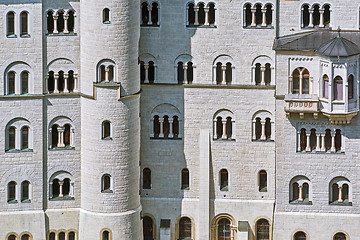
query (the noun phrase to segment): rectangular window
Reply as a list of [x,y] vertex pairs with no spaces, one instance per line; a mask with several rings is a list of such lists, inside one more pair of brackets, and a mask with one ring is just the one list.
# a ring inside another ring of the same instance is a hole
[[323,96],[324,98],[328,98],[328,94],[329,82],[328,80],[324,80],[324,87]]
[[8,36],[15,35],[15,16],[13,12],[9,12],[11,13],[8,13],[7,18],[7,34]]

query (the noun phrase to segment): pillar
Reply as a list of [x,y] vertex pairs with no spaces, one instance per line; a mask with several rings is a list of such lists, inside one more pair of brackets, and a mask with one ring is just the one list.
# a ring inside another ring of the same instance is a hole
[[209,17],[209,8],[207,7],[204,8],[205,16],[205,21],[204,25],[209,26],[209,19],[208,21]]
[[151,14],[152,10],[152,6],[150,5],[148,5],[147,10],[148,8],[149,18],[148,23],[146,24],[151,25],[152,25],[152,19],[151,21],[152,17]]
[[342,198],[342,186],[339,186],[339,189],[338,194],[339,192],[338,197],[338,202],[342,202],[343,201]]
[[222,65],[221,67],[222,73],[222,82],[224,82],[225,84],[226,80],[226,65]]
[[75,139],[75,131],[73,127],[71,127],[70,132],[70,145],[72,148],[75,144],[74,145]]
[[272,120],[270,121],[271,127],[271,134],[270,138],[271,140],[275,140],[275,124]]
[[164,134],[163,129],[164,118],[159,118],[160,128],[159,138],[164,138]]
[[214,139],[218,139],[219,137],[217,135],[217,119],[214,119],[213,122],[214,135]]
[[330,151],[332,152],[336,152],[335,143],[335,132],[331,132],[331,147]]
[[325,142],[325,133],[321,133],[321,147],[320,151],[326,152],[324,151],[326,151]]
[[168,118],[170,119],[168,120],[169,122],[169,134],[168,138],[173,138],[174,137],[173,132],[173,119]]
[[306,150],[307,152],[311,151],[310,140],[310,133],[306,133]]
[[64,140],[63,142],[64,138],[64,132],[65,128],[63,127],[59,127],[57,128],[58,130],[58,142],[57,147],[65,147]]
[[70,197],[74,197],[74,181],[70,181],[70,192],[69,193]]
[[261,124],[261,135],[260,140],[266,140],[265,127],[266,120],[260,120]]
[[298,140],[298,152],[301,152],[301,131],[299,131],[297,132]]
[[54,73],[54,93],[59,93],[58,86],[58,80],[59,76],[58,73]]
[[321,141],[320,143],[321,138],[321,134],[320,133],[316,133],[316,151],[320,151],[321,149]]
[[74,74],[74,88],[73,92],[77,92],[78,90],[79,85],[78,84],[78,74]]
[[262,15],[262,25],[260,26],[265,27],[266,27],[266,7],[265,9],[261,9]]
[[299,188],[299,199],[297,200],[302,201],[303,201],[303,191],[302,190],[303,186],[301,185],[300,184],[298,190]]
[[60,198],[63,197],[63,184],[64,182],[63,181],[59,181],[59,196]]
[[148,83],[149,81],[148,77],[148,73],[149,65],[148,64],[144,64],[145,72],[145,78],[144,83]]
[[184,74],[184,82],[185,84],[188,83],[187,80],[188,82],[187,77],[187,71],[188,67],[186,63],[185,62],[183,66]]
[[223,132],[222,139],[225,140],[227,139],[227,134],[226,129],[227,131],[226,126],[227,120],[226,119],[222,119]]
[[261,66],[260,68],[261,72],[261,81],[260,85],[265,85],[265,73],[266,67],[265,66]]
[[194,25],[199,25],[198,17],[199,7],[194,7],[195,17]]
[[253,138],[252,136],[253,140],[256,140],[256,122],[255,118],[252,122]]
[[309,27],[313,27],[314,26],[313,23],[313,15],[314,9],[309,9],[309,15],[310,19],[309,22]]
[[56,34],[58,33],[57,24],[58,17],[57,13],[54,13],[53,15],[53,19],[54,23],[53,21],[54,26],[53,33]]
[[252,20],[251,27],[255,27],[256,25],[256,18],[255,14],[256,12],[256,8],[251,8],[252,18]]
[[53,189],[52,191],[53,186],[53,182],[51,181],[49,184],[49,196],[50,194],[49,198],[52,199],[53,197]]
[[150,130],[151,128],[150,132],[151,130],[150,137],[153,138],[154,136],[154,119],[152,116],[151,121]]
[[109,82],[109,68],[107,65],[105,68],[105,82]]
[[64,15],[66,14],[63,15],[64,19],[64,33],[69,33],[68,28],[68,21],[69,15],[68,14]]
[[49,143],[49,147],[50,149],[55,146],[52,146],[52,128],[49,128],[49,140],[48,138]]
[[323,17],[324,13],[324,9],[320,9],[319,11],[320,15],[320,22],[319,27],[322,28],[324,27],[324,15]]

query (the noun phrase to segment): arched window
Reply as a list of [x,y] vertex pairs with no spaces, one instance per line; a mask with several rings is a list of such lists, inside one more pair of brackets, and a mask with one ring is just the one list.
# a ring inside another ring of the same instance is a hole
[[313,25],[315,26],[319,26],[320,22],[320,16],[319,7],[320,9],[319,5],[314,5],[313,10],[312,16],[313,20]]
[[302,196],[304,200],[309,200],[309,184],[307,183],[303,183],[302,188]]
[[177,139],[179,136],[179,126],[180,128],[179,122],[179,118],[178,116],[174,116],[173,119],[173,134],[175,139]]
[[245,23],[245,27],[250,27],[252,23],[252,19],[251,4],[247,3],[244,7]]
[[63,32],[64,30],[64,12],[63,10],[59,10],[57,13],[58,17],[57,22],[57,29],[59,33]]
[[330,181],[330,187],[329,185],[330,191],[330,204],[335,205],[351,205],[352,199],[351,184],[349,180],[344,177],[336,177]]
[[12,181],[8,183],[8,198],[7,202],[10,203],[17,203],[16,194],[16,186],[17,186],[16,182]]
[[204,5],[205,4],[201,3],[199,4],[198,5],[198,19],[199,25],[204,25],[205,23],[205,14]]
[[188,62],[187,65],[186,73],[187,75],[187,82],[188,84],[192,84],[193,80],[193,64],[192,62]]
[[145,82],[146,72],[145,65],[144,61],[141,61],[140,64],[140,83],[144,83]]
[[141,6],[142,20],[142,25],[147,25],[149,21],[149,15],[148,4],[145,2],[143,2]]
[[154,2],[152,5],[151,15],[152,25],[155,26],[159,26],[159,14],[158,3]]
[[21,147],[22,151],[24,149],[28,149],[29,147],[29,127],[25,126],[21,128]]
[[65,124],[64,127],[64,143],[65,147],[67,147],[71,145],[71,138],[70,140],[71,136],[70,137],[71,133],[71,126],[69,124]]
[[16,147],[16,141],[15,143],[16,138],[15,136],[16,132],[16,128],[12,126],[12,127],[9,128],[8,137],[8,150],[14,150]]
[[143,219],[143,240],[154,240],[154,224],[152,218],[148,216],[144,216]]
[[155,79],[155,68],[154,63],[153,61],[149,61],[148,73],[148,77],[149,83],[154,83]]
[[345,234],[340,232],[341,233],[336,233],[333,238],[333,240],[346,240],[346,235]]
[[290,203],[301,204],[311,204],[310,188],[310,184],[311,184],[310,180],[304,176],[295,176],[290,182]]
[[297,231],[294,235],[294,240],[306,240],[306,234],[304,232],[300,231],[298,233]]
[[108,121],[104,121],[102,124],[102,139],[111,139],[111,123]]
[[292,93],[295,94],[299,93],[300,91],[300,73],[298,69],[295,69],[293,72],[292,76],[293,80],[293,84]]
[[256,11],[255,12],[255,22],[257,26],[261,25],[262,23],[262,19],[263,21],[262,16],[263,16],[262,13],[262,8],[261,4],[256,4],[255,7]]
[[327,75],[325,74],[323,77],[323,96],[324,98],[328,98],[329,94],[328,96],[329,83],[329,79]]
[[23,181],[21,184],[21,202],[30,202],[30,183],[27,181]]
[[115,64],[113,61],[109,60],[102,60],[98,65],[98,82],[101,82],[106,81],[104,82],[114,81],[115,77],[114,73],[115,71]]
[[266,7],[266,24],[267,26],[271,26],[272,24],[272,5],[268,4]]
[[185,169],[182,169],[181,176],[181,189],[186,190],[190,189],[189,188],[189,170],[187,168],[183,168]]
[[183,62],[178,62],[177,70],[177,74],[178,84],[183,84],[184,80],[184,69]]
[[101,191],[104,192],[108,192],[106,193],[112,192],[111,181],[111,176],[108,174],[106,174],[102,176],[102,187]]
[[302,25],[304,28],[309,26],[309,20],[310,16],[309,11],[309,5],[304,5],[302,8]]
[[231,117],[227,117],[226,120],[226,135],[227,139],[231,139],[232,135],[232,119]]
[[16,235],[12,234],[8,236],[7,240],[17,240],[17,239]]
[[53,232],[52,231],[49,235],[49,240],[55,240],[55,233]]
[[329,27],[330,25],[330,7],[329,5],[325,5],[324,8],[323,18],[323,22],[325,27]]
[[54,15],[53,11],[48,11],[47,14],[47,30],[48,34],[52,34],[54,30],[54,24],[53,13]]
[[220,190],[223,191],[228,191],[228,171],[226,169],[222,169],[221,171],[220,169]]
[[307,142],[306,129],[302,128],[300,131],[300,151],[304,151],[306,150]]
[[336,76],[334,80],[334,100],[342,100],[343,98],[343,80],[340,76]]
[[216,82],[217,84],[221,84],[222,82],[222,63],[220,62],[219,61],[216,65]]
[[299,184],[296,182],[295,181],[292,185],[292,196],[291,201],[295,201],[298,200],[300,195],[299,194]]
[[315,150],[316,149],[317,141],[316,129],[311,129],[310,132],[310,147],[311,151]]
[[331,143],[332,145],[331,140],[332,137],[331,136],[331,131],[330,129],[326,129],[325,132],[325,147],[326,151],[329,151],[331,148]]
[[188,26],[193,26],[195,23],[195,16],[194,3],[189,3],[187,7],[188,19]]
[[307,69],[304,69],[302,72],[302,92],[300,93],[305,94],[309,94],[309,73]]
[[274,130],[272,128],[274,127],[274,123],[271,119],[271,115],[272,114],[267,111],[262,110],[253,115],[252,126],[252,134],[253,132],[252,139],[254,141],[258,140],[262,141],[273,140],[272,135]]
[[64,197],[66,197],[70,196],[70,180],[69,178],[65,178],[63,181],[62,190],[62,194],[63,192]]
[[267,192],[267,172],[265,170],[261,170],[259,173],[259,180],[258,178],[259,184],[259,192]]
[[258,117],[255,120],[255,140],[259,140],[261,137],[262,130],[261,119],[262,118]]
[[73,10],[69,10],[71,11],[68,11],[68,17],[67,24],[68,32],[72,33],[74,32],[75,22],[75,14]]
[[143,189],[151,189],[152,184],[151,183],[151,170],[149,168],[145,168],[144,170],[143,168]]
[[261,83],[261,65],[260,63],[256,63],[255,66],[255,83],[256,85],[260,85]]
[[10,37],[16,37],[15,32],[15,14],[14,12],[11,12],[7,13],[7,36]]
[[227,218],[223,218],[219,220],[218,225],[218,240],[231,240],[231,233],[230,226],[230,222]]
[[15,75],[16,75],[14,71],[10,71],[8,74],[8,92],[9,96],[11,94],[15,94]]
[[214,24],[215,26],[215,5],[212,3],[210,3],[209,6],[209,24],[213,26]]
[[179,240],[188,240],[192,239],[192,224],[190,218],[186,217],[182,217],[179,222]]
[[101,240],[111,240],[111,232],[108,230],[103,230],[101,234]]
[[28,87],[29,77],[29,73],[27,71],[23,71],[21,74],[21,94],[25,94],[28,93]]
[[270,139],[271,137],[271,120],[270,118],[266,118],[265,121],[265,135],[266,139]]
[[229,61],[228,63],[226,63],[225,77],[225,81],[227,85],[230,85],[232,81],[232,65]]
[[341,197],[342,201],[349,201],[349,185],[347,184],[343,184],[342,189],[342,193]]
[[57,88],[58,89],[60,93],[64,92],[64,73],[63,71],[59,71],[58,73]]
[[163,132],[164,138],[168,138],[169,137],[170,129],[169,117],[166,114],[163,118]]
[[270,225],[267,219],[261,219],[257,221],[256,226],[256,239],[259,240],[269,240],[270,238]]
[[69,72],[68,70],[68,75],[67,84],[68,90],[69,92],[73,92],[74,90],[74,86],[75,88],[74,83],[75,83],[74,80],[75,82],[74,77],[74,71],[70,70]]
[[336,151],[340,151],[341,149],[342,144],[341,139],[342,138],[341,135],[341,130],[337,129],[335,131],[335,149]]
[[54,179],[52,182],[52,198],[54,198],[59,197],[60,191],[60,186],[59,181],[58,179]]
[[72,231],[68,233],[68,240],[75,240],[75,232]]
[[51,70],[48,74],[48,89],[49,93],[53,93],[55,88],[54,72],[52,71]]
[[108,8],[104,8],[106,9],[103,9],[103,23],[106,24],[110,23],[110,10]]
[[30,240],[31,239],[29,234],[24,234],[21,236],[21,240]]
[[264,78],[265,85],[270,85],[271,83],[271,64],[267,63],[265,65],[265,70],[264,74],[265,80]]
[[160,124],[159,117],[160,116],[156,115],[154,117],[154,126],[153,124],[154,130],[153,128],[154,134],[154,138],[159,138],[160,132]]
[[65,240],[65,235],[66,237],[65,232],[60,232],[58,236],[59,238],[59,240]]
[[24,11],[22,13],[21,11],[20,18],[20,22],[21,20],[20,24],[21,28],[20,26],[20,36],[28,36],[28,13]]
[[51,143],[52,148],[58,147],[58,125],[54,124],[56,125],[54,125],[51,127],[52,137],[51,142],[52,140],[52,145]]
[[49,189],[50,199],[55,200],[70,200],[74,199],[74,183],[71,179],[73,178],[71,174],[67,172],[63,171],[60,171],[55,174],[50,178]]
[[350,75],[348,79],[348,99],[353,99],[354,97],[354,79],[353,75]]

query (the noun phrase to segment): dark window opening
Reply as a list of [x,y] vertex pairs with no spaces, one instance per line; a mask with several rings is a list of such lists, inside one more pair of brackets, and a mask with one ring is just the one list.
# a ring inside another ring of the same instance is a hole
[[59,181],[58,179],[54,179],[52,183],[52,194],[53,198],[58,197],[59,197],[60,191],[60,186]]
[[302,19],[303,17],[302,21],[303,19],[303,27],[308,27],[309,25],[309,18],[310,16],[309,11],[309,7],[308,5],[304,5],[303,8],[303,14]]
[[308,70],[305,69],[302,73],[302,93],[305,94],[309,94],[309,74]]
[[65,232],[60,232],[59,235],[59,240],[65,240]]
[[9,143],[8,141],[9,146],[9,150],[11,150],[15,149],[16,146],[15,141],[16,140],[15,133],[16,128],[14,127],[10,127],[9,130]]
[[75,232],[70,232],[68,235],[68,240],[75,240]]
[[102,191],[107,191],[111,190],[111,177],[109,175],[105,175],[104,177],[103,175],[103,187]]
[[170,129],[169,117],[165,115],[163,119],[163,128],[164,138],[168,138],[169,137]]
[[104,122],[103,123],[103,139],[107,139],[111,137],[110,126],[110,122],[106,121]]
[[54,72],[52,71],[50,71],[48,77],[48,89],[49,93],[53,93],[54,91],[55,85]]
[[329,27],[330,25],[330,7],[329,5],[325,5],[324,8],[324,12],[323,17],[324,25],[325,27]]
[[259,173],[259,192],[267,192],[267,174],[265,170],[261,170]]
[[61,10],[59,10],[58,13],[57,28],[58,32],[60,33],[64,31],[64,12]]
[[145,168],[143,171],[143,189],[151,189],[151,170],[149,168]]
[[184,82],[184,69],[183,62],[178,62],[177,70],[177,74],[178,84],[183,84]]
[[75,18],[74,13],[73,11],[69,11],[68,16],[68,20],[67,25],[69,33],[70,32],[74,32]]
[[295,232],[294,239],[295,240],[306,240],[306,234],[303,232],[297,232],[296,234]]
[[223,126],[222,119],[221,117],[217,117],[216,126],[216,131],[217,139],[221,139],[223,134]]
[[148,5],[146,2],[143,2],[142,5],[142,23],[143,25],[147,25],[149,20],[149,16]]
[[66,147],[70,146],[71,142],[71,126],[68,124],[65,125],[64,134],[64,143]]
[[271,137],[271,120],[270,118],[266,118],[265,121],[265,133],[266,139],[270,139]]
[[334,236],[333,240],[346,240],[346,235],[343,233],[336,233]]
[[230,221],[228,220],[229,219],[223,218],[219,220],[218,225],[218,240],[230,240],[231,238]]
[[265,63],[265,71],[264,76],[265,74],[265,80],[264,78],[265,85],[270,85],[271,83],[271,66],[268,62],[266,65]]
[[256,5],[256,10],[255,15],[256,25],[261,25],[262,23],[262,6],[259,4]]
[[58,143],[58,125],[53,125],[51,129],[52,129],[52,146],[51,144],[52,148],[53,148],[57,147]]
[[335,132],[335,147],[336,151],[340,151],[341,149],[342,142],[341,141],[341,130],[337,129]]
[[110,240],[110,235],[109,231],[105,230],[107,231],[103,231],[102,236],[102,240]]
[[148,73],[148,77],[149,83],[154,83],[155,77],[155,68],[154,63],[155,62],[151,61],[149,63]]
[[214,25],[215,23],[215,5],[211,3],[210,5],[209,3],[209,23],[210,25]]
[[154,117],[154,130],[153,128],[154,134],[154,138],[158,138],[160,133],[160,124],[159,117],[160,116],[156,115]]
[[28,93],[28,84],[29,76],[28,72],[25,71],[21,73],[21,94],[25,94]]
[[187,72],[186,70],[187,76],[187,82],[188,84],[192,84],[193,80],[193,64],[192,62],[188,62],[187,65]]
[[21,21],[21,27],[20,36],[24,36],[28,35],[28,13],[26,12],[22,12],[20,17]]
[[29,185],[30,185],[28,181],[24,181],[23,183],[22,181],[21,188],[21,200],[22,202],[28,200],[29,200]]
[[21,149],[28,149],[29,147],[29,128],[25,126],[21,128]]
[[192,231],[192,227],[191,220],[187,217],[182,217],[179,222],[179,240],[191,240]]
[[144,83],[145,82],[146,72],[145,68],[145,64],[142,60],[140,63],[140,83]]
[[257,221],[256,226],[256,239],[259,240],[269,240],[270,238],[270,226],[269,222],[265,219],[261,219]]
[[65,196],[69,196],[70,194],[70,180],[71,179],[65,178],[63,182],[63,186],[62,187],[63,191],[63,195]]
[[12,181],[8,184],[8,202],[15,202],[16,200],[16,184],[17,186],[16,182]]
[[151,17],[152,23],[154,26],[158,26],[159,25],[158,20],[159,16],[158,18],[158,5],[157,3],[153,3],[152,6]]
[[267,5],[266,8],[266,24],[267,26],[271,26],[272,24],[272,7],[271,5]]
[[299,184],[297,183],[293,183],[292,186],[292,197],[291,201],[295,201],[299,199]]
[[15,72],[12,71],[8,73],[8,94],[15,94]]
[[173,119],[173,130],[172,128],[173,132],[174,138],[178,138],[179,136],[179,120],[178,116],[174,116]]
[[68,73],[67,85],[68,89],[69,92],[73,92],[74,90],[75,84],[74,80],[75,82],[74,77],[74,73],[71,69]]
[[49,34],[53,33],[54,28],[54,24],[53,13],[54,12],[50,11],[48,12],[47,13],[47,31]]
[[307,183],[303,183],[302,188],[302,196],[304,200],[309,200],[309,184]]
[[307,142],[306,129],[302,128],[300,132],[300,151],[302,151],[306,150]]
[[184,191],[184,189],[188,190],[189,188],[189,170],[185,168],[185,169],[182,170],[181,175],[181,189],[183,189]]
[[230,85],[232,81],[232,64],[228,62],[226,65],[226,67],[225,74],[226,78],[225,80],[227,85]]
[[245,9],[245,25],[246,27],[251,26],[252,21],[252,17],[251,6],[250,4],[246,4]]
[[198,15],[198,19],[199,25],[204,25],[205,21],[205,14],[204,5],[205,4],[201,3],[197,6],[199,7]]
[[144,216],[143,221],[143,236],[144,240],[153,240],[154,238],[153,239],[154,232],[153,221],[150,217],[146,216]]
[[110,23],[110,10],[107,8],[106,7],[103,11],[103,23]]
[[311,150],[315,150],[316,149],[317,141],[316,131],[315,129],[311,129],[310,132],[310,144]]
[[261,85],[261,65],[262,64],[258,63],[256,64],[255,65],[255,84],[257,85]]
[[353,75],[350,75],[348,79],[348,99],[353,99],[354,97],[354,79]]
[[319,5],[315,5],[314,7],[313,16],[313,25],[315,26],[319,26],[320,22],[320,18]]
[[194,25],[195,21],[195,17],[194,4],[192,3],[191,2],[188,6],[188,25]]
[[231,139],[232,133],[232,119],[231,117],[227,117],[226,120],[226,131],[227,139]]
[[7,15],[7,36],[14,36],[15,34],[15,14],[13,12],[9,12]]
[[220,172],[220,190],[223,191],[228,191],[228,171],[226,169],[222,169]]
[[60,93],[64,92],[64,73],[63,71],[59,71],[58,76],[58,89]]
[[255,120],[255,139],[257,140],[261,138],[262,129],[261,120],[258,116]]
[[222,63],[220,62],[219,61],[216,65],[216,82],[218,85],[222,83]]

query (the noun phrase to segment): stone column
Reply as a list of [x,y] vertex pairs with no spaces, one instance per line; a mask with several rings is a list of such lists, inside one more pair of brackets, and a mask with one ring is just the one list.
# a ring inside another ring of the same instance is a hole
[[319,27],[322,28],[324,27],[324,15],[323,17],[324,13],[324,9],[320,9],[319,11],[320,15],[320,22]]
[[271,140],[275,140],[275,125],[274,121],[271,120],[270,122],[271,126],[271,134],[270,138]]
[[300,73],[299,80],[299,94],[302,94],[303,92],[303,84],[302,73]]
[[74,181],[70,181],[70,192],[69,193],[70,197],[74,197]]
[[299,196],[298,200],[301,201],[303,201],[303,190],[302,192],[303,186],[301,185],[300,184],[298,190],[299,188]]
[[75,131],[73,127],[71,127],[70,132],[71,130],[70,141],[70,145],[71,147],[75,146],[74,142],[75,144]]
[[255,27],[256,25],[256,18],[255,14],[256,12],[256,8],[251,8],[252,18],[252,20],[251,27]]
[[266,120],[260,120],[261,126],[261,135],[260,140],[266,140],[265,128]]
[[292,76],[290,76],[288,77],[289,81],[289,84],[288,89],[289,89],[288,93],[291,94],[293,89],[293,80]]
[[68,73],[64,73],[64,88],[63,92],[69,92],[68,87]]
[[267,26],[266,23],[266,7],[265,9],[261,9],[262,15],[262,25],[260,26],[265,27]]
[[58,142],[57,147],[65,147],[64,140],[64,132],[65,128],[63,127],[59,127],[57,128],[58,132]]
[[52,128],[49,128],[49,138],[48,139],[49,143],[48,141],[49,147],[50,149],[55,146],[52,146]]
[[144,64],[145,74],[145,78],[144,83],[148,83],[149,81],[148,77],[148,73],[149,65],[148,64]]
[[199,11],[199,7],[194,7],[195,16],[194,25],[199,25],[198,16]]
[[214,119],[213,122],[214,135],[214,139],[218,139],[217,132],[217,119]]
[[109,66],[105,67],[105,82],[109,82],[109,67],[107,67]]
[[154,118],[152,117],[150,121],[151,121],[150,129],[151,133],[150,131],[150,137],[153,138],[154,136]]
[[316,133],[316,151],[321,151],[321,140],[320,142],[321,138],[320,140],[321,134],[320,133]]
[[306,133],[306,150],[307,152],[311,151],[310,140],[310,133]]
[[50,182],[49,185],[49,198],[52,199],[53,197],[53,191],[52,190],[53,186],[53,182]]
[[160,128],[159,138],[164,138],[164,134],[163,129],[164,118],[159,118]]
[[74,74],[74,87],[73,92],[77,92],[78,90],[78,74]]
[[173,119],[168,118],[170,119],[168,120],[169,122],[169,134],[168,138],[173,138],[174,137],[173,132]]
[[152,10],[152,6],[150,5],[148,5],[147,10],[148,8],[149,18],[147,25],[148,23],[148,25],[152,25],[152,15],[151,14]]
[[313,22],[313,15],[314,9],[309,9],[309,15],[310,19],[309,22],[309,27],[314,27]]
[[222,119],[223,132],[222,139],[225,140],[227,139],[226,126],[227,120],[226,119]]
[[64,33],[69,33],[68,28],[68,21],[69,15],[68,14],[64,15],[66,14],[63,15],[64,19]]
[[58,80],[59,76],[58,73],[54,73],[54,93],[59,93],[58,86]]
[[59,197],[63,197],[63,184],[64,182],[63,181],[59,181]]
[[222,73],[222,81],[220,82],[224,83],[222,82],[226,83],[226,65],[222,65],[221,67]]
[[325,133],[321,133],[321,147],[320,151],[326,152],[324,151],[326,151],[325,142]]
[[56,34],[58,33],[57,24],[58,17],[57,13],[54,13],[53,16],[53,22],[54,26],[53,33]]
[[260,68],[261,72],[261,81],[260,85],[265,85],[265,73],[266,67],[265,66],[261,66]]
[[331,147],[330,151],[332,152],[336,152],[335,143],[335,132],[331,132]]
[[342,197],[342,186],[339,186],[338,189],[339,189],[338,194],[339,192],[338,197],[338,202],[343,202]]
[[185,84],[189,82],[186,81],[188,81],[187,76],[187,70],[188,68],[187,63],[184,63],[183,67],[184,73],[184,82]]
[[204,8],[205,16],[205,21],[204,25],[209,26],[209,20],[208,22],[209,16],[209,8],[207,7]]
[[299,131],[297,132],[298,140],[298,152],[301,152],[301,131]]
[[253,131],[253,138],[252,136],[253,140],[256,140],[256,122],[255,118],[252,122],[253,129],[252,127]]

